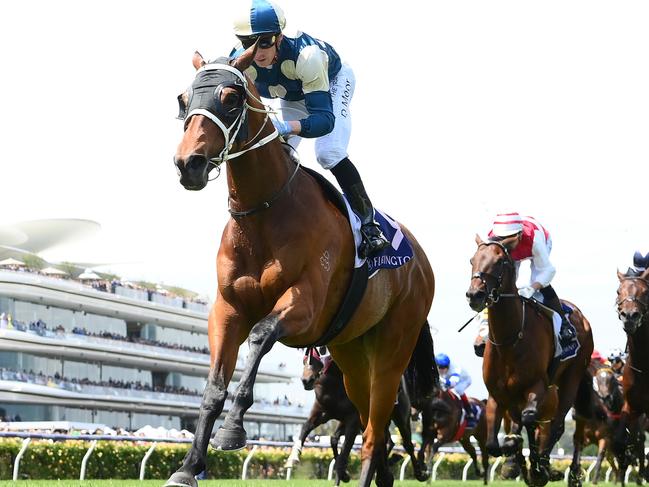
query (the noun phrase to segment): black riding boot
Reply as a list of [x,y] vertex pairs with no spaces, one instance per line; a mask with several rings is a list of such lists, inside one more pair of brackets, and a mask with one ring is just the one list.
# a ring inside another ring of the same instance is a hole
[[361,221],[361,232],[363,240],[359,249],[359,257],[365,258],[381,250],[389,245],[378,224],[374,219],[374,211],[373,206],[365,190],[359,174],[351,161],[346,157],[331,170],[345,194],[352,209],[359,217]]
[[555,291],[550,284],[548,286],[540,290],[540,291],[544,298],[544,304],[548,307],[557,312],[561,316],[562,321],[559,333],[559,341],[562,347],[564,347],[570,343],[575,337],[575,333],[564,313],[561,303]]

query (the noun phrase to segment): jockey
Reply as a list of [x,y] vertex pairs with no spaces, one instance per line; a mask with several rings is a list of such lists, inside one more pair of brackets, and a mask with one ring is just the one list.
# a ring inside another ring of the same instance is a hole
[[635,251],[633,258],[633,266],[631,269],[634,275],[639,275],[643,273],[649,266],[649,252],[645,256],[639,251]]
[[624,365],[624,354],[620,348],[614,348],[609,352],[608,359],[609,364],[615,375],[619,381],[622,377]]
[[360,258],[364,258],[388,246],[388,242],[374,219],[374,210],[357,169],[348,157],[347,151],[351,132],[350,104],[355,90],[355,78],[351,67],[342,61],[332,46],[305,33],[298,32],[292,38],[282,32],[286,23],[282,9],[274,3],[267,0],[249,0],[234,24],[234,32],[242,44],[231,53],[234,57],[238,56],[246,49],[257,43],[257,50],[252,65],[246,71],[263,98],[279,98],[279,120],[273,119],[273,123],[281,136],[288,140],[294,148],[302,138],[316,138],[315,145],[316,159],[323,168],[331,170],[348,200],[351,207],[361,220],[361,232],[363,240],[359,249]]
[[562,320],[559,336],[560,343],[564,348],[575,336],[574,331],[566,318],[559,298],[550,283],[556,273],[556,269],[549,260],[549,255],[552,248],[552,242],[549,232],[534,218],[514,213],[498,214],[494,220],[489,236],[490,240],[499,241],[512,236],[517,236],[517,240],[510,250],[510,254],[516,265],[517,273],[521,261],[531,259],[531,280],[528,286],[519,289],[519,293],[529,299],[537,290],[543,295],[543,304],[559,314]]
[[453,389],[461,399],[466,413],[466,419],[469,424],[475,424],[476,418],[468,398],[465,392],[470,385],[472,381],[470,376],[464,368],[451,364],[449,356],[443,353],[437,353],[435,359],[439,372],[440,378],[440,382],[443,388],[447,389]]

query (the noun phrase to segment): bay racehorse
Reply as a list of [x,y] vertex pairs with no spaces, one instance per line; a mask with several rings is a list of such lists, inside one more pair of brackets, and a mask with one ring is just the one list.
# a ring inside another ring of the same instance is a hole
[[[479,410],[479,419],[475,426],[469,427],[464,419],[464,409],[461,398],[449,390],[440,390],[432,402],[433,420],[432,426],[435,432],[428,463],[430,463],[441,446],[458,440],[473,461],[474,470],[477,476],[482,478],[485,486],[488,482],[489,458],[486,447],[487,431],[486,418],[484,413],[485,402],[472,397],[468,399],[474,408]],[[471,442],[472,436],[476,439],[481,451],[482,472],[478,464],[476,450]]]
[[623,379],[624,403],[613,443],[613,447],[619,464],[618,479],[624,483],[624,475],[631,459],[635,457],[639,462],[639,472],[649,482],[649,470],[644,467],[644,420],[649,411],[649,268],[641,273],[628,272],[624,274],[618,271],[619,284],[616,303],[618,316],[626,333],[628,354],[624,368]]
[[[530,468],[528,481],[530,485],[544,486],[550,478],[549,457],[552,448],[563,433],[565,416],[574,403],[577,411],[587,410],[591,383],[582,380],[593,349],[592,333],[589,323],[576,306],[570,305],[573,310],[569,317],[576,330],[580,345],[575,357],[558,363],[554,361],[555,340],[551,317],[542,312],[539,306],[519,296],[516,285],[516,269],[509,250],[515,242],[516,236],[497,241],[484,241],[476,235],[477,250],[471,260],[472,268],[471,283],[466,295],[472,309],[479,312],[485,307],[489,308],[488,318],[489,332],[483,363],[483,378],[489,394],[486,411],[488,432],[487,449],[490,455],[499,456],[501,451],[497,436],[503,414],[507,410],[514,421],[526,429],[530,448]],[[579,454],[575,453],[569,478],[571,485],[579,485]]]
[[[292,466],[299,459],[299,455],[307,436],[317,427],[333,419],[339,420],[339,425],[331,439],[331,445],[335,461],[336,485],[341,481],[348,482],[350,478],[346,470],[350,453],[356,437],[362,431],[358,412],[345,391],[342,372],[330,356],[321,357],[315,348],[307,351],[304,358],[304,366],[301,380],[306,390],[314,390],[316,398],[308,419],[303,425],[299,436],[287,461],[287,466]],[[415,477],[422,482],[428,478],[417,458],[411,438],[412,434],[410,421],[411,403],[404,382],[398,393],[391,417],[392,421],[398,429],[402,439],[403,448],[410,457],[414,468]],[[338,442],[341,435],[346,436],[342,450],[338,454]],[[388,435],[388,452],[394,445]]]
[[602,462],[605,456],[613,470],[617,474],[616,463],[611,446],[612,437],[619,421],[621,411],[623,404],[623,398],[622,387],[611,367],[604,366],[598,361],[593,360],[587,372],[593,383],[593,390],[591,396],[592,413],[589,418],[575,415],[576,424],[573,439],[573,444],[585,445],[592,444],[597,445],[598,452],[593,472],[593,484],[598,484],[599,476]]
[[[253,386],[260,361],[277,341],[295,348],[321,343],[344,298],[354,269],[355,242],[347,219],[327,197],[319,183],[286,154],[253,82],[244,72],[252,63],[257,47],[256,43],[235,60],[220,59],[208,64],[198,52],[192,57],[197,73],[189,91],[179,98],[184,114],[184,134],[174,157],[181,183],[187,190],[201,190],[207,185],[209,172],[226,165],[230,218],[223,232],[216,262],[218,282],[215,301],[208,318],[210,369],[198,416],[194,441],[179,470],[170,477],[167,485],[196,485],[194,477],[205,468],[206,452],[215,421],[221,414],[241,343],[248,338],[249,352],[231,407],[211,443],[216,449],[233,450],[245,447],[244,414],[253,403]],[[397,269],[379,272],[368,282],[362,299],[345,328],[326,344],[343,372],[347,393],[358,410],[363,428],[360,486],[369,486],[374,476],[381,487],[393,485],[393,477],[387,466],[385,433],[402,376],[420,336],[431,333],[424,325],[434,296],[434,276],[426,255],[408,229],[401,229],[413,247],[413,259]],[[433,376],[428,362],[428,371],[422,370],[432,384]]]

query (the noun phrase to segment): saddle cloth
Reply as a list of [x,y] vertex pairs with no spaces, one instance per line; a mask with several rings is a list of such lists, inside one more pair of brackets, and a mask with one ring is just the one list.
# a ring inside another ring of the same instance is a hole
[[375,209],[375,219],[381,228],[382,232],[390,243],[390,245],[377,254],[367,259],[361,259],[358,254],[358,249],[362,241],[361,230],[361,220],[353,211],[345,195],[344,197],[350,223],[356,247],[355,264],[356,268],[360,267],[367,261],[369,277],[370,279],[381,269],[392,269],[400,267],[409,261],[413,256],[413,251],[411,245],[402,231],[399,223],[395,221],[381,210]]

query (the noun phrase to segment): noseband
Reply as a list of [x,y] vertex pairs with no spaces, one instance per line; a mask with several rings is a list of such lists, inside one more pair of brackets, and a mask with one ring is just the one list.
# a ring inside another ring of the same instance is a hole
[[[487,308],[489,308],[498,302],[501,298],[516,297],[520,296],[516,293],[512,294],[505,294],[501,293],[504,275],[507,267],[514,269],[514,262],[506,247],[499,242],[495,241],[491,241],[487,242],[482,242],[479,247],[492,245],[496,245],[502,249],[507,259],[502,264],[499,275],[495,275],[484,271],[477,271],[472,275],[472,279],[479,279],[487,291],[487,296],[485,302]],[[487,278],[496,283],[490,290],[487,279]]]

